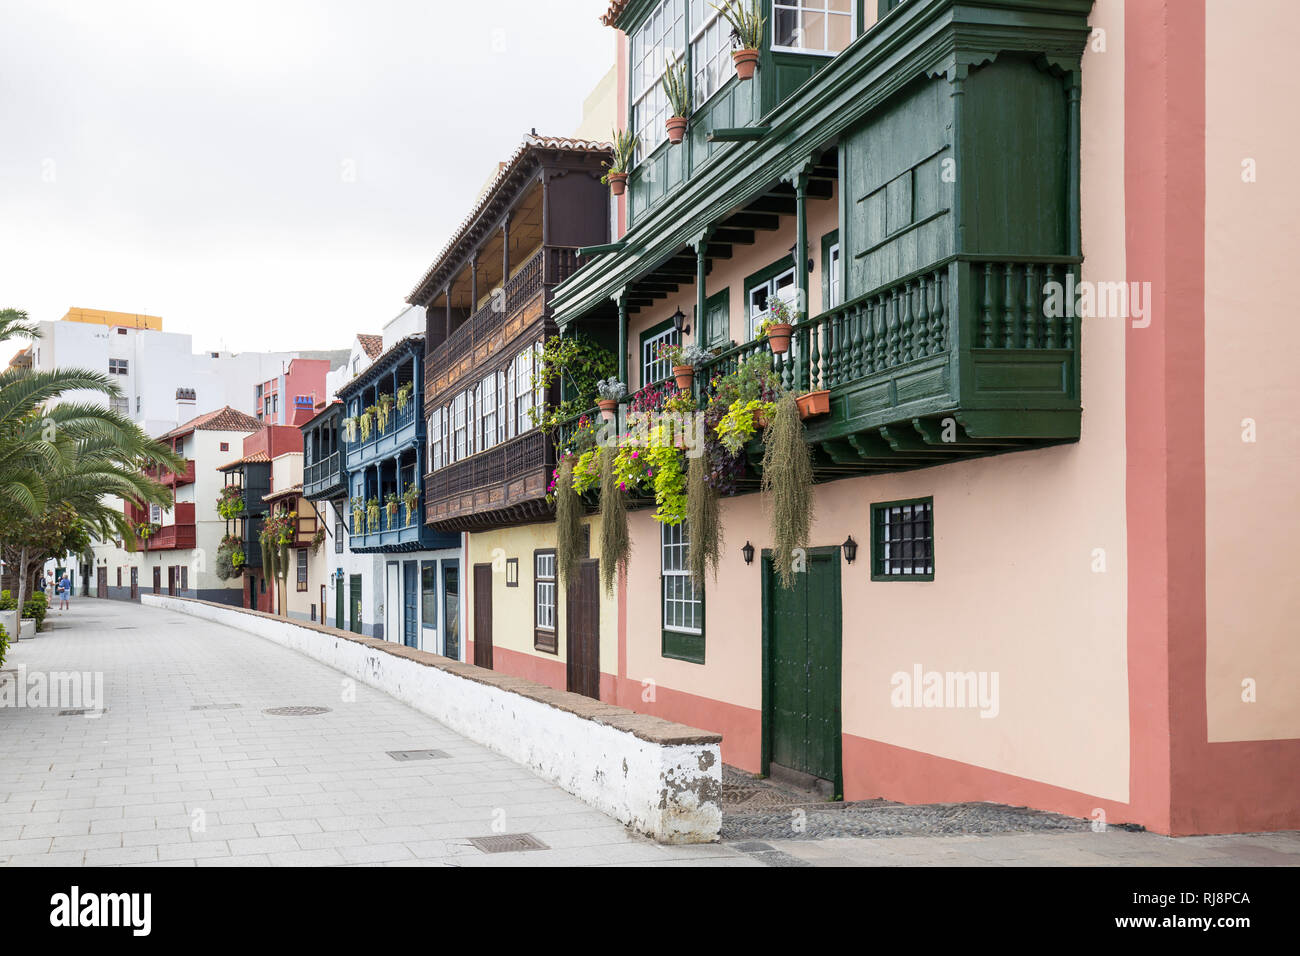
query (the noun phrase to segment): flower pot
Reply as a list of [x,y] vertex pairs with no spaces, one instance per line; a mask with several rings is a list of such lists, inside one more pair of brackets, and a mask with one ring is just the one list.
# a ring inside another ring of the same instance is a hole
[[743,81],[751,80],[754,76],[759,60],[759,51],[755,49],[742,49],[733,51],[733,58],[738,78]]
[[805,419],[829,413],[830,409],[829,396],[829,390],[818,390],[797,397],[797,403],[801,418]]
[[793,329],[793,325],[786,323],[778,323],[769,326],[767,331],[768,339],[774,354],[785,354],[788,350]]
[[614,422],[617,416],[618,400],[600,399],[597,403],[603,419],[608,422]]
[[679,144],[683,141],[688,123],[687,117],[674,116],[666,119],[666,126],[668,139],[671,144]]
[[764,429],[769,425],[767,413],[765,409],[757,409],[754,414],[754,424],[757,429]]
[[622,196],[626,191],[626,185],[628,177],[628,173],[611,173],[607,175],[612,196]]
[[673,368],[673,372],[678,388],[682,390],[688,390],[692,388],[695,371],[693,366],[675,366]]

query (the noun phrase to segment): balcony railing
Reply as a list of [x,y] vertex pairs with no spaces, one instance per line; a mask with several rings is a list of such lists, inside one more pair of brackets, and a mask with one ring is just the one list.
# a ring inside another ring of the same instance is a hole
[[176,524],[161,527],[148,541],[147,550],[154,551],[185,549],[191,549],[196,547],[196,527],[192,524]]
[[343,453],[337,452],[305,468],[303,488],[305,497],[310,497],[345,485],[346,479],[343,467]]
[[405,431],[416,422],[418,401],[413,395],[405,408],[400,410],[394,403],[387,420],[382,427],[376,417],[372,422],[371,429],[367,437],[362,438],[359,424],[352,425],[351,430],[344,435],[344,446],[349,467],[362,460],[388,455],[396,448],[407,443],[415,438],[415,430]]

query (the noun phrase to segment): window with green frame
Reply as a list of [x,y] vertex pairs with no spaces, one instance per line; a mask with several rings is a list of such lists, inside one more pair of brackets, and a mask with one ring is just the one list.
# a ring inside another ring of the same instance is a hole
[[933,581],[935,568],[933,497],[871,504],[872,547],[872,581]]
[[695,583],[690,571],[689,558],[690,537],[688,526],[684,522],[678,525],[661,524],[661,602],[662,656],[700,664],[705,663],[705,645],[704,588]]
[[792,256],[786,255],[763,269],[746,277],[745,284],[746,341],[753,340],[755,330],[768,314],[769,302],[773,296],[779,296],[793,306],[797,292],[797,280]]
[[671,368],[666,361],[656,357],[655,352],[662,344],[675,345],[680,344],[681,336],[673,327],[671,318],[643,331],[640,335],[640,387],[665,380],[671,376]]
[[843,267],[840,253],[839,230],[833,230],[823,236],[821,241],[822,259],[822,312],[840,305],[843,301]]

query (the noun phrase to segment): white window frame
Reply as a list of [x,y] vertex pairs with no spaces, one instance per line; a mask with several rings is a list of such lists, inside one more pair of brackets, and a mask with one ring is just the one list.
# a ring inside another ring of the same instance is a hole
[[[693,100],[693,108],[697,109],[725,86],[736,73],[735,64],[731,54],[731,27],[709,0],[689,0],[690,21],[688,43],[691,55],[691,85]],[[711,90],[701,89],[700,80],[707,76],[710,67],[716,67],[719,63],[723,64],[717,75],[717,85]],[[716,41],[719,45],[710,57],[706,51],[708,44]],[[696,14],[702,14],[702,23],[696,24]]]
[[[856,4],[853,0],[848,0],[849,11],[831,11],[830,0],[775,0],[771,9],[772,51],[829,57],[837,56],[843,50],[831,50],[827,48],[832,17],[847,17],[850,22],[849,40],[846,49],[856,39],[858,30]],[[820,47],[797,47],[777,45],[776,36],[778,13],[781,9],[798,11],[800,25],[798,29],[801,34],[805,11],[823,15],[824,22]]]
[[497,412],[498,406],[497,393],[497,380],[495,373],[483,378],[479,384],[480,399],[479,407],[482,450],[490,449],[497,444],[498,438]]
[[[680,333],[674,328],[670,327],[663,332],[657,334],[642,342],[641,387],[645,387],[654,383],[666,380],[671,376],[672,370],[667,361],[655,357],[655,350],[662,344],[680,344]],[[663,374],[652,377],[652,372],[657,369],[662,369]]]
[[462,392],[453,399],[452,410],[453,460],[458,461],[463,460],[467,455],[468,440],[466,415],[467,407],[467,395]]
[[108,361],[108,368],[109,374],[125,376],[129,375],[129,359],[110,358]]
[[556,555],[554,551],[535,553],[534,581],[535,625],[537,629],[554,632],[557,628],[557,586]]
[[[755,292],[765,292],[769,303],[773,296],[780,295],[782,299],[793,306],[797,298],[797,279],[794,266],[767,280],[752,287],[749,291],[746,304],[748,316],[748,336],[750,341],[754,340],[757,328],[769,315],[769,308],[757,309],[755,305]],[[785,279],[790,280],[786,285],[778,284]],[[786,290],[790,290],[789,294],[781,294]]]
[[442,466],[443,444],[443,411],[441,407],[434,410],[430,416],[428,422],[429,466],[431,472],[437,470]]
[[686,522],[677,525],[661,524],[661,573],[663,580],[661,603],[662,629],[670,631],[701,636],[704,630],[702,589],[697,589],[689,568],[690,537]]
[[830,246],[827,257],[828,261],[829,274],[828,278],[829,300],[824,309],[834,308],[842,304],[843,300],[841,245],[838,241]]
[[[668,116],[668,106],[662,83],[670,52],[679,62],[685,54],[686,13],[687,0],[662,0],[633,34],[630,46],[631,56],[629,86],[631,105],[632,126],[639,139],[635,160],[638,164],[668,138],[665,123]],[[646,48],[650,37],[654,38],[653,46]]]

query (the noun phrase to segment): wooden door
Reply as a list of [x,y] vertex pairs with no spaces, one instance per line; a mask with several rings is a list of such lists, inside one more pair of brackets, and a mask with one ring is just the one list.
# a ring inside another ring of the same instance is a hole
[[336,577],[335,582],[335,588],[336,594],[334,627],[341,629],[345,629],[345,591],[342,577]]
[[476,564],[473,569],[474,603],[474,665],[489,669],[493,669],[493,612],[492,597],[493,569],[491,564]]
[[349,585],[349,598],[350,602],[349,613],[349,622],[351,631],[359,634],[363,633],[362,608],[362,576],[352,574]]
[[419,562],[404,562],[403,569],[402,618],[404,646],[418,649],[419,621],[418,601],[419,595]]
[[106,567],[100,567],[97,569],[96,584],[96,596],[102,599],[108,597],[108,580]]
[[765,722],[768,727],[767,758],[770,763],[831,782],[840,793],[841,617],[839,547],[809,550],[806,571],[797,574],[794,586],[788,590],[781,588],[768,555],[764,556],[764,596],[767,609],[765,628]]
[[138,567],[130,567],[130,596],[131,600],[138,600],[139,594]]
[[600,700],[599,635],[600,603],[599,562],[595,560],[582,561],[575,580],[568,586],[566,601],[566,658],[567,690]]
[[169,596],[175,596],[176,592],[176,587],[177,569],[174,565],[168,568],[168,580],[167,587]]
[[156,595],[161,593],[161,567],[153,567],[153,593]]

